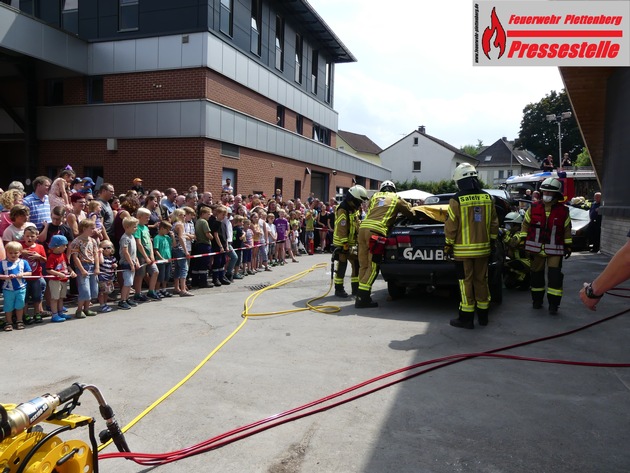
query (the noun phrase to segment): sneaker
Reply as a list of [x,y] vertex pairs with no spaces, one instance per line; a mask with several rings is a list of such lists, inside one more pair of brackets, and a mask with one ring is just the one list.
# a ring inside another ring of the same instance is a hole
[[86,318],[86,316],[79,308],[75,313],[75,318],[78,319],[82,319]]
[[51,321],[54,323],[58,323],[65,322],[66,320],[66,319],[63,315],[57,314],[53,314]]
[[224,277],[220,279],[221,284],[224,285],[229,285],[231,284],[229,280],[226,278]]
[[63,305],[61,311],[64,313],[68,312],[68,308],[64,306]]
[[148,299],[157,300],[157,301],[161,300],[161,299],[157,292],[153,291],[148,291],[146,296],[144,296]]
[[128,302],[123,300],[119,302],[118,301],[117,307],[120,309],[125,310],[129,310],[132,308],[130,304],[126,303]]
[[33,317],[34,322],[35,324],[39,324],[43,322],[42,318],[42,314],[35,314]]
[[160,292],[159,290],[159,295],[160,293],[163,297],[168,298],[172,297],[173,295],[169,292],[165,290],[161,290]]
[[149,301],[149,298],[145,295],[141,293],[138,293],[133,296],[133,300],[137,302],[145,302]]
[[242,279],[245,277],[241,274],[239,273],[235,273],[237,274],[234,274],[233,279]]
[[62,317],[66,320],[71,320],[72,318],[72,316],[68,314],[61,312],[55,315],[57,315]]
[[247,274],[252,275],[256,274],[255,272],[251,270],[247,270]]
[[271,272],[272,271],[268,266],[267,268],[266,266],[265,271]]
[[190,297],[195,295],[187,291],[183,291],[179,293],[180,297]]
[[112,311],[113,309],[108,305],[103,305],[100,310],[103,313],[107,313]]
[[135,307],[139,304],[132,298],[128,298],[125,302],[131,307]]
[[89,310],[84,310],[83,313],[87,316],[96,316],[98,313],[94,311],[87,309]]
[[24,315],[23,318],[24,323],[29,326],[33,324],[34,323],[33,318],[29,315]]

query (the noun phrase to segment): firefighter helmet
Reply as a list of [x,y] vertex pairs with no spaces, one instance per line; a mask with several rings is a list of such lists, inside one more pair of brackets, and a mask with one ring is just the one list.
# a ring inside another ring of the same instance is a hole
[[353,197],[356,201],[360,202],[369,200],[366,189],[362,186],[360,185],[351,186],[348,190],[349,195]]
[[511,212],[509,212],[505,217],[505,223],[520,224],[523,222],[523,217],[519,212],[515,211]]
[[379,189],[382,192],[396,192],[396,188],[395,184],[391,181],[389,180],[385,180],[381,185]]
[[560,196],[563,196],[562,189],[562,183],[559,179],[555,178],[546,178],[539,187],[540,191],[550,192],[554,192],[560,194]]
[[454,172],[453,179],[456,182],[463,179],[472,177],[477,178],[478,174],[475,168],[472,164],[468,163],[463,163],[458,165]]

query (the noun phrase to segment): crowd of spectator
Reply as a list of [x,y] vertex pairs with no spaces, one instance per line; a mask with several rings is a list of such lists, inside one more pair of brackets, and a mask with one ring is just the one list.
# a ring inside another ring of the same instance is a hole
[[[117,309],[128,310],[141,303],[177,296],[188,297],[195,295],[190,289],[227,285],[244,278],[289,262],[297,263],[301,255],[331,251],[335,201],[323,202],[312,194],[303,202],[300,198],[284,199],[280,188],[270,195],[236,193],[229,178],[222,186],[218,201],[210,191],[200,191],[194,184],[181,194],[174,188],[145,190],[142,178],[134,178],[125,193],[116,194],[113,184],[105,182],[96,187],[94,179],[77,177],[73,169],[68,165],[54,180],[41,175],[32,181],[33,192],[26,194],[22,182],[13,181],[5,192],[0,189],[0,253],[5,319],[3,330],[23,329],[25,325],[42,322],[45,316],[56,322],[98,315],[96,309],[104,313]],[[71,316],[63,301],[76,301],[76,309]]]

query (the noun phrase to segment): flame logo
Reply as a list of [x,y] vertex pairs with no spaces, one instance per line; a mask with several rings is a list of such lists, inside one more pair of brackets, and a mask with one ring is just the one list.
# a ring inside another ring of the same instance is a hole
[[494,47],[499,49],[499,54],[498,59],[504,54],[506,43],[506,34],[496,13],[496,7],[493,7],[491,15],[491,27],[487,27],[484,31],[482,37],[482,48],[485,55],[488,59],[491,59],[489,55],[491,47],[490,42],[496,31],[496,37],[493,43]]

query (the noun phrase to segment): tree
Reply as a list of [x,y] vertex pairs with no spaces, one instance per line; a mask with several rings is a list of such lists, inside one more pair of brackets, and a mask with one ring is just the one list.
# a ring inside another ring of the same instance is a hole
[[[554,163],[559,167],[558,144],[558,129],[557,122],[550,122],[546,120],[546,115],[558,115],[567,111],[571,111],[571,104],[564,89],[559,93],[552,91],[537,103],[530,103],[524,109],[519,134],[514,147],[528,150],[534,154],[540,162],[549,153],[554,157]],[[561,122],[562,144],[562,153],[567,152],[573,162],[585,146],[574,114]]]
[[484,147],[483,143],[481,139],[478,139],[478,141],[477,145],[466,145],[461,147],[460,150],[466,154],[467,154],[475,158]]
[[587,149],[588,148],[582,148],[582,152],[578,155],[576,160],[574,161],[574,165],[582,167],[587,166],[592,166],[590,155]]

